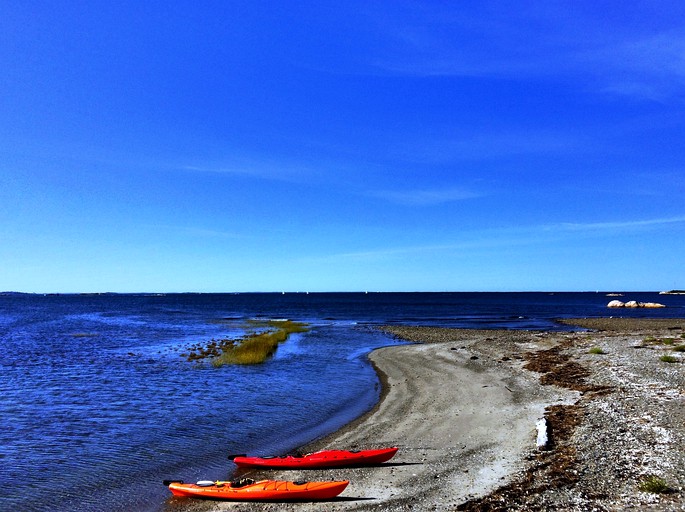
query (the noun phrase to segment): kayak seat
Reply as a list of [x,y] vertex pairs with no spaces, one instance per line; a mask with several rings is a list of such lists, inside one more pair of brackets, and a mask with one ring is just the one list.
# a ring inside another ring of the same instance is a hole
[[255,482],[253,479],[249,478],[244,478],[236,480],[230,482],[231,489],[232,488],[239,488],[254,484]]

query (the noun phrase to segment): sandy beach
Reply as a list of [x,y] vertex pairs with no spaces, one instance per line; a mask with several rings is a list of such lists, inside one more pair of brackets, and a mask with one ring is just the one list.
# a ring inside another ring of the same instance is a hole
[[[253,471],[242,473],[241,477],[295,480],[350,480],[350,484],[339,499],[324,503],[253,504],[169,499],[168,510],[225,511],[282,510],[288,511],[441,510],[685,510],[685,356],[673,348],[685,343],[685,320],[578,319],[569,323],[592,331],[558,332],[447,329],[423,327],[387,327],[389,333],[417,344],[386,347],[369,355],[383,382],[383,397],[374,410],[337,432],[304,448],[305,452],[326,448],[350,449],[389,446],[401,448],[393,460],[379,467],[300,471]],[[536,446],[536,422],[545,417],[551,442],[543,451]],[[658,476],[667,487],[659,493],[640,490],[647,476]],[[661,361],[663,354],[672,357],[676,362]]]

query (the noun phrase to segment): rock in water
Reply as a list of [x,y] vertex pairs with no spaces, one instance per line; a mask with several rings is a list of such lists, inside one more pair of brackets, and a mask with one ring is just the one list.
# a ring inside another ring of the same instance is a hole
[[607,305],[607,307],[612,308],[619,308],[623,307],[630,308],[663,308],[667,306],[659,303],[651,302],[640,302],[632,300],[624,303],[618,300],[611,300]]

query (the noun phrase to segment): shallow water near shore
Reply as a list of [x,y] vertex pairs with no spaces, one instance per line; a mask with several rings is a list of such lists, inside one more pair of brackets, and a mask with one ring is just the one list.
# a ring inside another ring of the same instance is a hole
[[[665,318],[685,315],[685,297],[625,293],[625,299],[666,303],[669,309],[607,311],[605,294],[348,294],[221,294],[58,296],[16,295],[0,296],[0,337],[3,351],[0,401],[0,482],[5,490],[0,500],[0,509],[38,510],[161,510],[169,492],[160,483],[165,477],[189,480],[230,478],[233,467],[226,458],[229,453],[280,454],[332,431],[371,408],[379,398],[379,383],[365,356],[373,349],[396,342],[372,327],[383,324],[489,328],[572,329],[554,323],[553,318],[614,315]],[[245,320],[257,318],[287,318],[310,323],[310,332],[292,335],[264,365],[214,368],[185,361],[180,355],[189,344],[226,336],[237,337],[245,331]]]

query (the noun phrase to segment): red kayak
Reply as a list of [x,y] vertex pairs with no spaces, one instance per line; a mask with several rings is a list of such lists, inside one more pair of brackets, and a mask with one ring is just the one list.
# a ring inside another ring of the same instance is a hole
[[236,465],[240,467],[298,468],[322,468],[350,466],[375,465],[383,463],[391,459],[399,449],[396,447],[379,449],[354,451],[338,450],[326,450],[300,456],[291,455],[272,457],[251,457],[240,455],[231,457]]
[[174,496],[185,497],[193,497],[237,501],[311,501],[332,499],[342,493],[350,481],[336,481],[300,482],[265,480],[257,481],[247,479],[232,482],[228,481],[224,482],[201,481],[196,484],[179,481],[164,481]]

